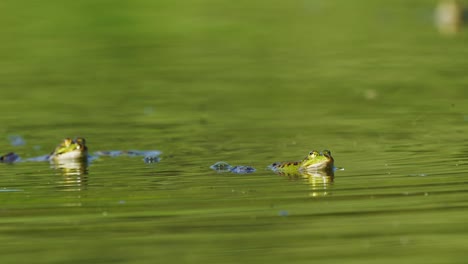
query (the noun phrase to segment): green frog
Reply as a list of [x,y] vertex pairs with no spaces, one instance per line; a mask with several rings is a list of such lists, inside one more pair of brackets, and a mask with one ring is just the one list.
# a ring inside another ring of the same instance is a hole
[[291,162],[277,162],[270,165],[271,169],[276,172],[290,174],[305,173],[313,171],[328,171],[333,170],[334,166],[334,160],[329,150],[325,150],[320,152],[313,150],[301,161]]
[[52,161],[71,160],[83,160],[87,159],[88,155],[88,149],[84,138],[78,138],[74,139],[66,138],[57,146],[53,152],[49,155],[48,160]]
[[44,155],[40,156],[23,159],[20,156],[13,152],[8,153],[0,157],[0,163],[34,162],[42,162],[44,161],[69,163],[71,161],[78,162],[95,160],[100,157],[111,156],[109,157],[126,156],[143,156],[144,163],[155,163],[160,161],[160,157],[161,151],[157,150],[130,150],[122,151],[118,150],[104,151],[99,151],[95,152],[91,155],[88,155],[88,149],[84,138],[79,137],[74,139],[66,138],[55,148],[53,152],[48,155]]

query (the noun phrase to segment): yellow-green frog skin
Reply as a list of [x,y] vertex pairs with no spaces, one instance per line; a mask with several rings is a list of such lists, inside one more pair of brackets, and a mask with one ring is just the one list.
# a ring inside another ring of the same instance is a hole
[[274,163],[270,166],[272,170],[282,173],[288,173],[292,174],[296,173],[305,173],[310,171],[323,170],[329,170],[333,169],[334,160],[329,150],[325,150],[320,153],[319,151],[313,150],[301,161],[291,162],[280,162]]
[[58,161],[62,160],[85,159],[87,158],[87,148],[86,143],[84,138],[77,138],[73,140],[69,138],[65,138],[63,142],[56,147],[49,157],[49,160]]

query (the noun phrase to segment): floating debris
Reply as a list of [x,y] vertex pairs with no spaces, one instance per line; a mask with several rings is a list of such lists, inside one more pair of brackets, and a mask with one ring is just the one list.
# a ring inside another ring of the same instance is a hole
[[100,151],[94,152],[94,156],[97,157],[105,156],[109,157],[128,156],[134,157],[137,156],[144,156],[143,161],[146,163],[156,163],[160,161],[160,156],[162,152],[157,150],[130,150],[126,151],[116,150],[111,150],[109,151]]
[[241,174],[246,174],[255,172],[255,168],[248,166],[235,166],[230,169],[230,170],[232,173]]
[[11,152],[6,154],[5,155],[0,157],[0,162],[7,163],[13,163],[21,159],[20,158],[16,153]]
[[43,156],[39,156],[25,159],[25,161],[38,162],[42,162],[49,161],[49,159],[50,155],[41,155]]
[[153,156],[145,156],[143,160],[144,160],[145,163],[156,163],[160,161],[160,158],[156,156],[157,157]]
[[97,156],[108,156],[112,157],[121,156],[123,153],[123,151],[117,150],[111,150],[109,151],[98,151],[94,152],[94,155]]
[[244,174],[251,173],[256,171],[256,169],[250,166],[244,166],[240,165],[232,166],[226,162],[222,161],[218,162],[217,162],[211,166],[210,167],[210,168],[219,172],[229,172],[237,174]]
[[210,167],[210,168],[219,172],[227,172],[231,170],[232,166],[226,162],[222,161],[218,162],[217,162],[211,166]]
[[145,156],[145,157],[149,156],[156,157],[160,155],[161,153],[160,151],[156,150],[141,150],[143,151],[135,150],[130,150],[125,153],[129,156]]

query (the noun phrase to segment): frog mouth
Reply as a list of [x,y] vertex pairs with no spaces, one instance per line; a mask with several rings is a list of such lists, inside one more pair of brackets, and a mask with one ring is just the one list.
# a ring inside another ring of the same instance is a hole
[[317,169],[327,168],[326,167],[328,164],[329,160],[325,160],[315,163],[304,166],[305,171],[306,170]]
[[320,151],[319,156],[324,157],[326,158],[322,160],[315,163],[305,165],[302,169],[305,171],[312,171],[317,170],[328,169],[333,167],[334,160],[331,155],[330,151],[326,150],[325,150],[321,152]]
[[82,150],[81,147],[77,146],[75,149],[71,150],[51,156],[52,159],[58,159],[56,158],[65,159],[75,159],[87,157],[85,151]]

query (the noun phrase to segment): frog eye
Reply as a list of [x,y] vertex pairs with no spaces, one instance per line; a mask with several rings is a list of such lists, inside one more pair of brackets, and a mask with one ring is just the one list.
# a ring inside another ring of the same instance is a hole
[[313,150],[309,152],[309,156],[315,157],[316,155],[317,157],[318,152],[315,150]]
[[64,139],[63,144],[62,142],[63,146],[69,146],[72,142],[73,141],[69,138],[65,138],[67,139]]
[[76,137],[75,142],[79,144],[85,145],[85,139],[83,138],[77,138]]

